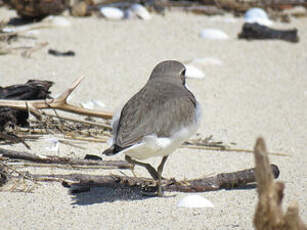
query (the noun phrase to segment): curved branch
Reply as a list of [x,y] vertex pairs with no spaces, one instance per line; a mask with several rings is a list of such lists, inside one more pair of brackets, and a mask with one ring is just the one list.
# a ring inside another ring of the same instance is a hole
[[84,77],[81,77],[75,81],[72,86],[65,91],[58,97],[53,99],[39,100],[0,100],[0,107],[8,107],[21,110],[27,110],[29,107],[37,110],[42,109],[57,109],[78,114],[103,118],[106,119],[111,119],[112,117],[112,113],[104,111],[91,110],[85,109],[84,108],[73,105],[67,103],[67,99],[69,96],[80,83]]

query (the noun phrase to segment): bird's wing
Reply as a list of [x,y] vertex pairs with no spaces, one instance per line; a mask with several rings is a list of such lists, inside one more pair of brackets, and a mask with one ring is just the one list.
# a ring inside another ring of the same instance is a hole
[[155,86],[159,88],[159,92],[151,90],[151,87],[145,87],[137,94],[129,100],[122,110],[115,138],[115,144],[122,148],[126,148],[141,141],[146,136],[151,135],[155,135],[158,137],[169,137],[176,131],[179,122],[184,128],[190,125],[194,122],[195,116],[195,111],[196,101],[192,93],[185,89],[173,87],[168,87],[159,84]]

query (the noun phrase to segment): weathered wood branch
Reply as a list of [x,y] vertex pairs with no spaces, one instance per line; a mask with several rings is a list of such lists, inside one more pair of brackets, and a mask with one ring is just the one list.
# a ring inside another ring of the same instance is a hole
[[[254,173],[255,169],[249,169],[230,173],[222,173],[215,176],[181,181],[177,181],[174,179],[163,179],[161,184],[164,191],[193,192],[201,192],[214,191],[222,189],[231,189],[241,187],[255,182],[255,177]],[[35,174],[27,174],[32,178],[41,181],[59,181],[64,180],[65,185],[77,186],[78,187],[88,187],[92,186],[113,187],[121,186],[138,187],[143,190],[150,190],[156,187],[156,183],[153,179],[145,178],[111,175],[103,176],[83,174],[49,175]],[[272,169],[274,177],[278,177],[279,173],[278,167],[272,164]],[[66,179],[70,182],[65,183]],[[75,181],[75,183],[71,183],[71,181]]]
[[298,211],[298,206],[295,202],[287,209],[286,214],[283,214],[282,206],[283,192],[285,185],[281,182],[274,182],[272,172],[270,168],[268,156],[264,140],[262,138],[258,138],[254,149],[254,153],[256,166],[256,180],[259,188],[257,188],[259,200],[254,218],[254,225],[257,230],[307,230],[307,226],[303,223],[299,216]]
[[33,162],[49,164],[57,164],[68,165],[72,167],[73,168],[82,168],[82,166],[99,166],[99,168],[110,169],[130,169],[131,165],[125,161],[102,161],[90,160],[74,159],[66,157],[50,156],[43,157],[27,152],[22,152],[0,148],[0,154],[4,157],[5,157],[13,159],[20,159],[29,161]]
[[75,81],[70,88],[69,88],[61,94],[61,95],[54,99],[38,100],[0,100],[0,107],[8,107],[21,110],[26,110],[30,109],[31,111],[36,112],[33,110],[46,109],[57,109],[78,114],[103,118],[106,119],[111,119],[112,117],[112,113],[103,111],[92,110],[84,109],[84,108],[73,105],[67,103],[67,99],[69,96],[80,83],[82,81],[83,77],[81,77]]

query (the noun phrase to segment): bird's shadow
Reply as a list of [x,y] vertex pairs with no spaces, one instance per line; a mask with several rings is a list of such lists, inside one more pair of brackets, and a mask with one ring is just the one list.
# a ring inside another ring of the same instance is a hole
[[[122,185],[118,185],[116,186],[102,186],[96,187],[98,186],[84,187],[73,187],[68,190],[71,195],[73,200],[72,205],[90,205],[98,203],[121,201],[128,201],[143,200],[155,197],[157,196],[152,196],[144,195],[144,192],[138,187],[133,187]],[[250,190],[256,188],[256,184],[249,184],[234,188],[225,189],[226,191],[237,190]],[[171,196],[163,196],[164,199]]]
[[244,185],[238,187],[232,188],[227,188],[224,190],[249,190],[257,188],[257,184],[255,183],[252,183]]
[[82,188],[81,189],[71,188],[69,189],[69,193],[71,194],[73,202],[71,203],[74,205],[89,205],[99,203],[120,201],[126,201],[143,200],[151,198],[156,196],[145,196],[141,189],[137,187],[132,187],[121,185],[116,186],[108,186],[104,187],[101,186],[97,187],[97,186]]

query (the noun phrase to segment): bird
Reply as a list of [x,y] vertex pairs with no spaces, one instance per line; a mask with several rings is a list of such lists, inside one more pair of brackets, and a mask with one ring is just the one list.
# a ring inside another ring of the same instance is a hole
[[[143,88],[133,96],[132,96],[118,113],[114,115],[112,123],[112,137],[110,147],[103,151],[103,154],[109,156],[121,153],[125,154],[125,160],[134,166],[136,165],[145,167],[154,180],[157,181],[157,194],[162,196],[161,181],[163,169],[169,155],[175,151],[182,143],[196,133],[200,123],[201,113],[200,105],[193,94],[186,85],[185,66],[181,63],[175,60],[167,60],[159,63],[155,66],[147,82]],[[161,162],[156,170],[152,165],[141,161],[153,157],[162,157]]]

